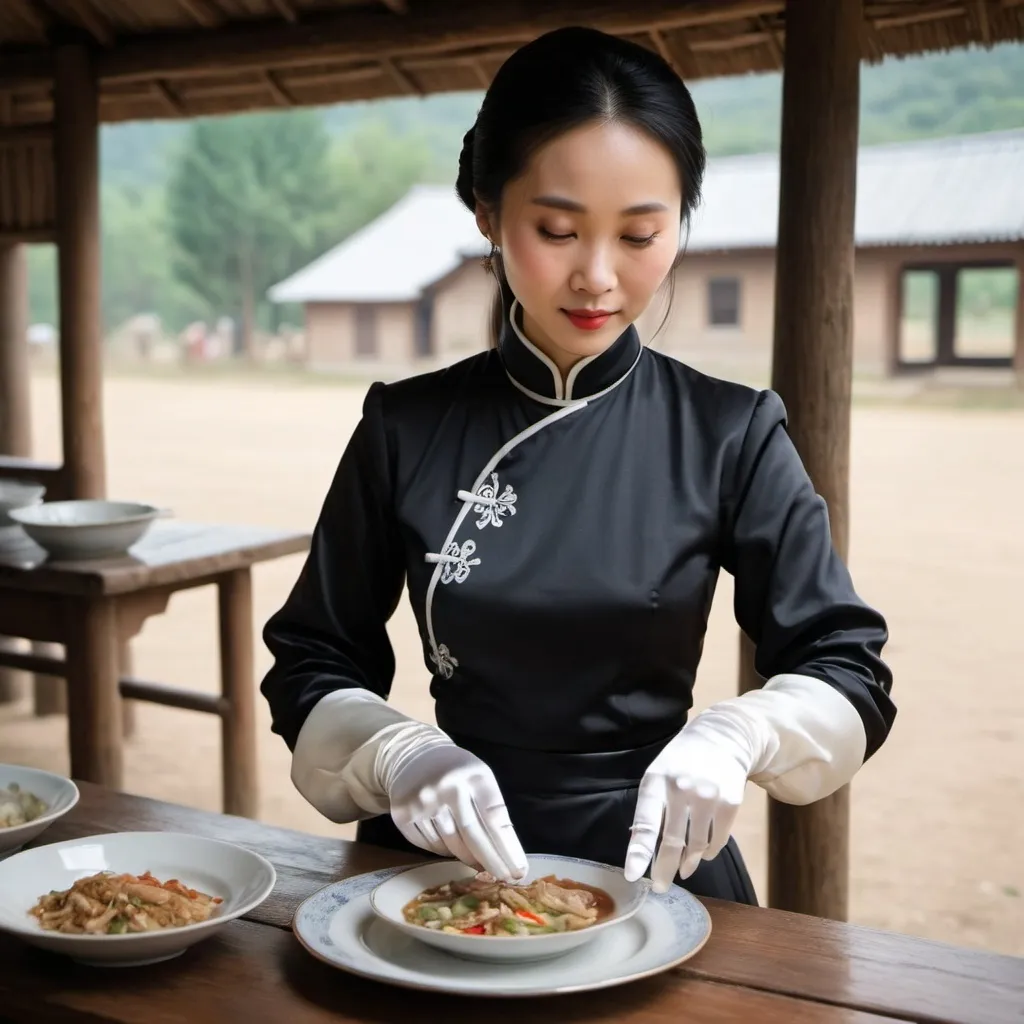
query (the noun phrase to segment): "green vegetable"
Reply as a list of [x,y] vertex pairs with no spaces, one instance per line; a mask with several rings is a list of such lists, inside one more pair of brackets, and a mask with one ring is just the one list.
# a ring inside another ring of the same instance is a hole
[[425,905],[419,908],[418,915],[421,920],[428,921],[438,920],[440,915],[436,907]]
[[506,931],[513,935],[517,935],[519,932],[519,926],[514,918],[504,918],[501,923]]
[[126,932],[127,928],[127,920],[121,917],[115,917],[109,924],[107,930],[108,934],[121,934]]
[[460,902],[471,910],[475,910],[479,908],[480,902],[477,897],[470,895],[465,895],[460,898]]

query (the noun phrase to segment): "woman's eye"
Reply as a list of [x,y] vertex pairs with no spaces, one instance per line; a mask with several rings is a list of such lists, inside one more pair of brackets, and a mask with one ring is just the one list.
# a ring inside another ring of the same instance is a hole
[[635,236],[623,236],[623,240],[632,245],[639,247],[645,247],[651,244],[658,236],[658,231],[649,235],[641,237]]
[[565,241],[574,237],[574,233],[559,234],[551,232],[542,226],[539,229],[540,234],[546,239],[554,241]]

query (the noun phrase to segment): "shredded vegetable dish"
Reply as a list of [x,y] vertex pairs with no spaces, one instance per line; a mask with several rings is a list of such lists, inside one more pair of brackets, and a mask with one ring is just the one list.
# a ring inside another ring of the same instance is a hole
[[140,876],[102,872],[76,881],[70,889],[51,892],[41,897],[29,912],[38,919],[43,929],[68,934],[126,934],[186,926],[202,922],[210,918],[222,900],[190,888],[175,879],[162,882],[147,872]]
[[23,825],[37,819],[48,811],[48,805],[33,793],[21,789],[17,783],[12,783],[5,787],[0,787],[0,828],[9,828]]
[[510,885],[480,871],[472,878],[450,882],[425,890],[402,909],[406,922],[445,932],[485,936],[530,936],[583,929],[592,926],[612,913],[615,901],[603,890],[550,876],[534,880],[528,885]]

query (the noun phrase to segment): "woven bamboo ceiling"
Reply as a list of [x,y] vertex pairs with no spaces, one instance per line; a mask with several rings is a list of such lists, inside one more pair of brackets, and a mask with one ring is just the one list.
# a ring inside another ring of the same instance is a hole
[[[564,24],[586,24],[631,37],[664,53],[688,79],[779,69],[785,43],[784,0],[0,0],[0,125],[37,125],[51,120],[52,47],[71,33],[93,42],[101,85],[101,118],[105,121],[186,117],[252,109],[481,89],[510,50],[538,33]],[[866,0],[862,51],[865,59],[1024,39],[1024,0]]]

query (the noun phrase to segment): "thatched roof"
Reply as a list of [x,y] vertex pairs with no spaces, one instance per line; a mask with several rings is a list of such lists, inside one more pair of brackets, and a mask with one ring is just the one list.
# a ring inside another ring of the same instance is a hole
[[[105,121],[186,117],[234,111],[483,88],[503,59],[520,43],[547,29],[566,24],[587,24],[631,37],[665,54],[688,79],[779,69],[785,37],[784,0],[58,0],[0,0],[0,126],[40,124],[51,119],[52,46],[71,32],[93,40],[101,83],[101,118]],[[1024,0],[866,0],[862,53],[868,59],[1024,39]]]

